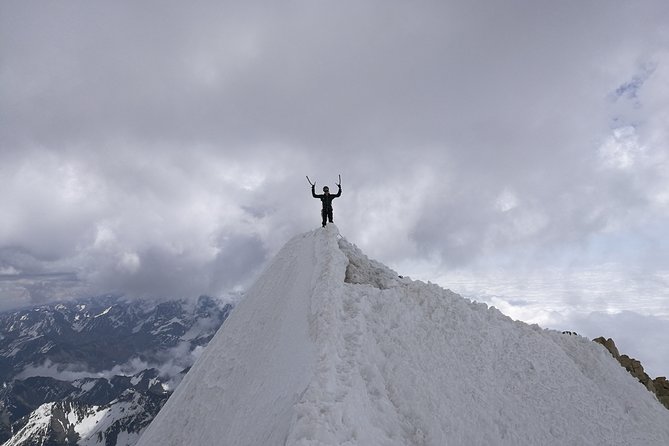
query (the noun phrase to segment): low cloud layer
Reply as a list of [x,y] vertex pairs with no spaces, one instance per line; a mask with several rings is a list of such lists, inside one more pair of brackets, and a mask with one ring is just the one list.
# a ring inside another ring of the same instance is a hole
[[[201,1],[193,4],[154,2],[89,3],[72,0],[47,4],[30,1],[7,1],[0,6],[0,307],[6,308],[76,295],[115,291],[138,296],[179,297],[243,289],[290,236],[319,226],[319,203],[311,198],[304,174],[330,187],[341,172],[345,194],[335,202],[335,220],[344,235],[371,256],[410,274],[433,272],[432,278],[458,270],[482,277],[497,271],[517,279],[549,269],[580,273],[607,263],[634,281],[641,277],[662,277],[669,258],[666,228],[669,223],[669,27],[669,7],[665,1],[570,3],[541,1],[476,4],[469,2],[348,2],[332,4],[297,1],[269,4]],[[616,296],[611,306],[636,301],[638,313],[647,315],[643,296]],[[662,282],[650,293],[657,299],[669,298]],[[583,298],[570,296],[563,300],[576,307]]]
[[132,376],[151,368],[158,370],[159,375],[168,380],[168,384],[172,389],[176,387],[182,378],[181,373],[193,364],[205,348],[199,345],[191,349],[191,345],[187,342],[183,342],[174,347],[158,353],[154,361],[148,362],[138,357],[132,358],[124,364],[119,364],[108,370],[92,371],[86,366],[82,364],[57,364],[47,359],[43,364],[36,366],[28,366],[14,378],[17,379],[25,379],[38,376],[52,378],[64,381],[72,381],[89,378],[104,378],[109,380],[115,376]]

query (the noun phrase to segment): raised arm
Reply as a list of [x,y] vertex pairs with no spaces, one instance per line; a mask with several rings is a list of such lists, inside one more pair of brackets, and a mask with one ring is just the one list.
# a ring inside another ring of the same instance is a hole
[[338,186],[338,190],[337,194],[334,195],[334,197],[339,197],[341,196],[342,188],[341,190],[341,186],[340,184],[336,185]]
[[312,196],[315,198],[321,198],[316,194],[315,193],[315,184],[312,184],[311,187]]

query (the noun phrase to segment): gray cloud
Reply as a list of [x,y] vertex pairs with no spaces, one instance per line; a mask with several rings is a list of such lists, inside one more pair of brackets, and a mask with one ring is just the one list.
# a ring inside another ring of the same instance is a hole
[[[290,236],[319,225],[318,203],[310,197],[304,174],[332,187],[337,174],[344,175],[344,196],[335,203],[335,218],[342,232],[369,255],[389,264],[426,265],[433,271],[457,269],[483,274],[496,267],[518,276],[544,268],[584,268],[609,263],[657,274],[669,259],[665,231],[669,218],[668,87],[669,7],[664,1],[567,3],[563,2],[420,2],[352,2],[328,4],[299,1],[276,4],[225,2],[56,2],[7,1],[0,4],[0,210],[0,268],[20,274],[64,272],[76,274],[82,292],[117,290],[140,295],[215,293],[248,284],[260,267]],[[32,287],[2,288],[6,303],[49,298],[49,289]]]

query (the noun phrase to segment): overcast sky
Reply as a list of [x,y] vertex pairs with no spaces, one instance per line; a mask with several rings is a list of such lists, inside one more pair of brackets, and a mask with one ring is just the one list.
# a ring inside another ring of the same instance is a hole
[[196,296],[245,289],[272,255],[292,236],[320,226],[319,202],[311,198],[305,175],[331,187],[341,173],[344,195],[334,202],[335,220],[342,234],[370,256],[413,278],[433,281],[462,294],[495,305],[513,317],[587,335],[615,337],[622,351],[642,360],[652,375],[669,374],[669,53],[669,3],[665,1],[340,1],[228,2],[114,1],[6,1],[0,4],[0,309],[86,294],[120,292],[132,296]]

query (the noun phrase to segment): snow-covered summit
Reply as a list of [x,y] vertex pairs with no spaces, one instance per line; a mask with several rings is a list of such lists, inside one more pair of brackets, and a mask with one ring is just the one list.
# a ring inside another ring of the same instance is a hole
[[283,247],[220,330],[140,440],[139,445],[464,445],[669,445],[669,412],[637,381],[623,369],[603,347],[582,337],[566,335],[511,320],[495,309],[465,299],[439,287],[401,277],[378,262],[371,261],[354,246],[338,236],[337,228],[333,225],[294,237]]

